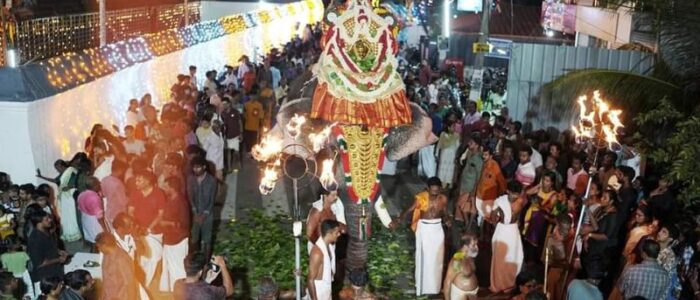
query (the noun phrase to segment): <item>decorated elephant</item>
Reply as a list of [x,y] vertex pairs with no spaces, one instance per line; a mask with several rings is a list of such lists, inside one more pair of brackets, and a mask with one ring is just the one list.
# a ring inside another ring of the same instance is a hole
[[[421,107],[407,100],[403,81],[397,72],[398,63],[396,57],[398,51],[393,18],[378,16],[366,0],[350,0],[342,7],[329,9],[325,19],[325,32],[323,40],[323,52],[311,71],[297,78],[290,86],[286,101],[280,108],[276,118],[278,124],[268,132],[262,144],[273,139],[282,144],[276,148],[285,154],[299,156],[309,160],[317,159],[319,146],[332,148],[336,151],[334,176],[345,208],[349,235],[347,267],[353,269],[365,266],[367,261],[367,238],[373,207],[377,212],[383,224],[388,227],[391,221],[381,198],[378,176],[385,159],[397,161],[436,141],[437,137],[432,132],[432,121]],[[293,126],[301,115],[306,121],[302,127]],[[315,143],[318,139],[320,134],[323,145]]]

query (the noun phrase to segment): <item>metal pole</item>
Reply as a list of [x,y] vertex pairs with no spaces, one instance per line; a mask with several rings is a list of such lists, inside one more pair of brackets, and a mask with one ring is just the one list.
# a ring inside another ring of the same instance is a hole
[[[469,100],[476,101],[481,98],[483,83],[483,69],[485,57],[485,53],[480,51],[476,54],[474,62],[472,80],[471,78],[473,93],[471,90],[470,93]],[[492,0],[484,0],[483,3],[481,21],[481,30],[478,42],[484,44],[482,43],[487,43],[489,34],[489,23],[491,6]],[[476,82],[476,81],[480,74],[481,76],[481,82]]]
[[[587,205],[584,203],[582,206],[581,212],[577,224],[573,242],[571,247],[570,254],[567,260],[567,267],[562,278],[565,282],[569,275],[569,272],[571,268],[571,265],[579,236],[581,228],[586,210]],[[592,184],[593,178],[596,173],[595,170],[599,153],[599,149],[594,145],[596,148],[593,164],[589,171],[589,179],[587,185],[586,191],[583,200],[584,201],[588,200],[590,192],[590,188]],[[562,289],[566,288],[566,285],[562,285]]]
[[[491,6],[492,0],[484,0],[484,6],[482,7],[481,28],[480,32],[479,43],[485,43],[488,41],[489,31],[489,23],[491,12]],[[474,70],[478,70],[483,68],[484,62],[484,57],[485,55],[482,51],[476,54],[474,66]]]
[[[301,300],[301,266],[300,259],[301,261],[300,244],[300,237],[295,235],[295,267],[297,271],[295,275],[296,283],[296,299]],[[294,196],[294,206],[293,210],[295,222],[300,219],[299,215],[298,198],[298,187],[297,178],[292,179],[293,184]]]
[[189,21],[188,4],[188,0],[184,0],[184,20],[185,26],[187,26],[189,25]]
[[101,47],[106,45],[107,41],[107,37],[106,32],[107,32],[106,23],[106,5],[105,0],[99,0],[99,39],[100,45]]

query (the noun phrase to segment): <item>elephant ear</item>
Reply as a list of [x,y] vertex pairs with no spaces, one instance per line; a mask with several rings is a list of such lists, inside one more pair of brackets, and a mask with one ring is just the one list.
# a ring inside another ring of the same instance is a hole
[[415,103],[411,103],[412,115],[413,120],[412,124],[392,128],[387,139],[386,148],[386,158],[392,161],[396,161],[406,157],[426,146],[436,142],[437,138],[432,132],[432,121],[421,107]]
[[[317,81],[313,74],[310,70],[306,70],[301,76],[299,76],[290,82],[288,91],[287,95],[287,99],[312,98],[317,82]],[[310,113],[310,105],[308,110]]]

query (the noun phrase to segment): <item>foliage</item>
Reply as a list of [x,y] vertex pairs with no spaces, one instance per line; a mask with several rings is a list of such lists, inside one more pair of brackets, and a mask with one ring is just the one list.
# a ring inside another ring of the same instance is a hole
[[678,111],[668,100],[663,99],[657,108],[639,115],[634,119],[641,131],[634,136],[638,141],[637,146],[648,159],[657,171],[680,185],[679,200],[687,207],[700,205],[700,171],[700,159],[700,118],[691,111]]
[[634,116],[639,112],[652,109],[656,106],[659,99],[669,96],[673,99],[678,99],[681,92],[677,85],[649,76],[641,75],[630,72],[598,69],[585,69],[570,72],[543,86],[540,93],[542,102],[540,105],[546,107],[554,107],[551,111],[553,115],[548,117],[554,118],[556,114],[560,114],[575,104],[572,100],[577,99],[579,95],[591,95],[594,90],[600,90],[605,98],[610,100],[612,105],[623,109],[625,113]]
[[[215,253],[224,255],[234,270],[241,273],[234,274],[234,278],[246,277],[247,283],[236,284],[236,299],[251,298],[251,291],[256,289],[248,284],[256,284],[259,278],[266,276],[272,277],[281,290],[293,290],[295,286],[295,278],[293,274],[295,267],[295,241],[292,235],[292,220],[290,216],[280,215],[273,217],[266,216],[261,210],[248,210],[248,219],[233,221],[227,224],[222,224],[222,229],[218,234],[214,249]],[[306,250],[306,240],[304,236],[301,242],[301,258],[302,274],[305,274],[305,270],[308,265],[308,256]]]
[[413,280],[414,260],[411,247],[409,243],[409,235],[413,234],[407,226],[401,226],[392,231],[382,226],[378,218],[372,219],[372,235],[369,240],[368,269],[371,284],[377,294],[385,294],[390,299],[406,299],[416,297],[412,288],[414,284]]

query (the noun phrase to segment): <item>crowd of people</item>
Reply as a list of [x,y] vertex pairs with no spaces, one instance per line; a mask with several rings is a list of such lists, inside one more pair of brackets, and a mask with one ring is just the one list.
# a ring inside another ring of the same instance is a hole
[[[223,299],[233,294],[233,282],[224,258],[211,254],[215,215],[214,203],[221,198],[226,175],[240,170],[242,156],[257,142],[264,129],[274,125],[274,115],[286,93],[287,79],[302,75],[318,53],[319,27],[308,25],[301,36],[295,38],[281,50],[255,60],[243,55],[235,67],[226,65],[221,75],[214,70],[202,72],[192,65],[185,74],[179,74],[168,99],[157,109],[150,94],[130,100],[123,127],[95,124],[81,151],[68,160],[55,161],[56,176],[46,176],[47,170],[37,170],[37,179],[45,182],[38,186],[31,183],[16,185],[8,174],[0,173],[0,248],[4,272],[0,274],[0,299],[155,299],[164,294],[173,294],[176,299]],[[101,253],[103,262],[89,261],[90,267],[101,267],[100,289],[93,289],[93,276],[85,269],[67,270],[67,265],[78,251]],[[210,285],[218,276],[222,284]],[[268,285],[262,296],[271,292]]]
[[[461,90],[469,87],[447,70],[438,75],[423,61],[423,67],[415,74],[408,73],[405,77],[407,95],[426,109],[433,122],[433,132],[440,140],[420,150],[416,157],[418,174],[427,180],[428,189],[416,195],[414,203],[401,214],[397,222],[412,214],[411,228],[416,234],[416,294],[443,294],[446,299],[475,298],[480,287],[488,286],[491,295],[512,294],[514,299],[581,299],[700,299],[698,272],[700,265],[699,225],[694,217],[682,213],[674,195],[674,184],[660,175],[646,172],[644,158],[634,147],[631,138],[622,136],[620,148],[600,150],[579,142],[571,131],[526,129],[522,122],[513,119],[499,97],[504,91],[495,89],[496,101],[470,101]],[[474,260],[491,262],[489,270],[478,270]]]
[[[625,138],[619,151],[599,151],[578,143],[571,132],[525,129],[522,122],[512,119],[503,103],[504,87],[496,85],[485,100],[469,101],[469,85],[450,68],[439,74],[424,60],[419,70],[403,72],[407,98],[426,109],[439,142],[422,148],[414,157],[417,173],[427,181],[428,189],[415,196],[415,202],[390,224],[397,227],[409,214],[416,237],[416,295],[441,295],[446,299],[474,299],[486,285],[492,294],[512,294],[512,299],[699,299],[700,241],[696,219],[684,217],[675,200],[673,182],[646,173],[643,158]],[[173,293],[176,299],[221,299],[233,295],[233,282],[224,258],[212,254],[216,200],[221,198],[226,175],[242,168],[242,159],[275,122],[275,115],[285,96],[288,82],[302,75],[316,60],[320,51],[320,26],[310,26],[283,49],[261,58],[242,57],[237,66],[226,66],[221,74],[213,70],[202,72],[195,66],[177,77],[169,99],[156,109],[149,94],[130,100],[124,128],[95,124],[81,151],[68,161],[60,159],[54,163],[57,175],[52,178],[37,170],[41,185],[13,183],[8,174],[0,173],[0,262],[0,298],[5,299],[152,299],[157,292]],[[312,299],[330,299],[332,275],[335,271],[335,242],[346,230],[343,208],[336,191],[324,191],[309,213],[307,228],[309,251],[308,293]],[[73,258],[68,246],[77,244],[102,255],[101,289],[95,292],[93,275],[84,269],[66,270],[65,265]],[[353,299],[372,297],[362,288],[368,283],[366,270],[349,270]],[[276,289],[270,279],[261,279],[261,296],[275,298]],[[487,271],[477,261],[491,261]],[[209,284],[220,275],[222,285]]]

